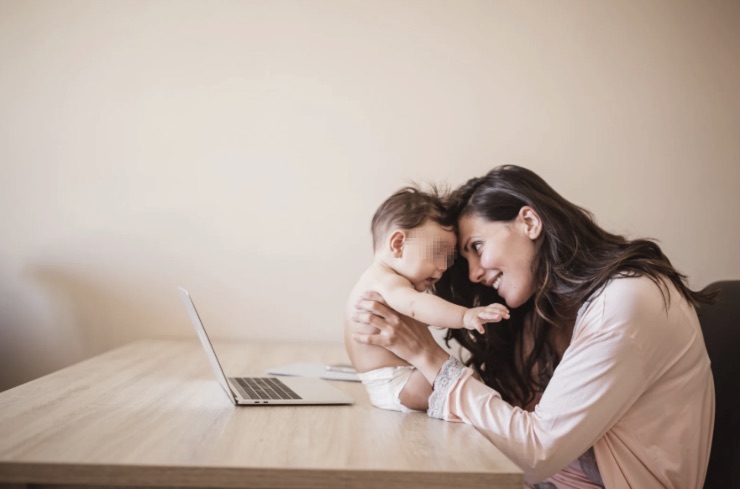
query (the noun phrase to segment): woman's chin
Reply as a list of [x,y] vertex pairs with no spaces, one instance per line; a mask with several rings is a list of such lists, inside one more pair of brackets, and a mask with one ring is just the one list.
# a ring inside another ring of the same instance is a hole
[[525,304],[532,296],[534,292],[527,294],[516,294],[508,293],[505,291],[498,292],[499,295],[504,301],[507,307],[511,309],[515,309]]
[[497,291],[498,295],[502,298],[507,307],[511,309],[514,309],[520,306],[525,302],[518,297],[511,295],[513,294],[508,294],[504,291]]

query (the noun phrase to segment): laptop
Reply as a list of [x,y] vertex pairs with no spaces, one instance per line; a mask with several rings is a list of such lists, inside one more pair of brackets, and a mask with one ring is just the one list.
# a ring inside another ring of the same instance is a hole
[[206,355],[220,385],[233,403],[240,406],[291,405],[348,404],[353,404],[353,398],[337,389],[324,380],[313,378],[291,377],[280,378],[267,376],[263,377],[226,377],[210,341],[190,295],[186,289],[178,287],[182,299],[192,323],[205,350]]

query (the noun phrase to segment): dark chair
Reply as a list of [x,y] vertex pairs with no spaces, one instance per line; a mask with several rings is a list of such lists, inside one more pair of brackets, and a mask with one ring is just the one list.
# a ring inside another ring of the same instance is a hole
[[697,310],[712,368],[715,386],[716,404],[715,425],[707,476],[704,489],[725,488],[740,488],[740,281],[720,281],[707,286],[704,291],[718,291],[718,302],[710,306],[702,306]]

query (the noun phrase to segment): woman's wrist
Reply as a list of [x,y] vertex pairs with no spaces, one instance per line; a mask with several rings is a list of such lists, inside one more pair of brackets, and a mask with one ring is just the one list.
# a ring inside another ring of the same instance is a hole
[[437,347],[424,350],[422,351],[412,364],[421,372],[429,383],[433,385],[434,381],[445,362],[449,359],[450,355],[440,347],[436,346]]
[[446,419],[448,414],[448,400],[451,390],[464,373],[465,369],[458,359],[450,355],[442,366],[435,379],[432,385],[432,393],[428,399],[428,407],[427,414],[431,417],[441,419]]

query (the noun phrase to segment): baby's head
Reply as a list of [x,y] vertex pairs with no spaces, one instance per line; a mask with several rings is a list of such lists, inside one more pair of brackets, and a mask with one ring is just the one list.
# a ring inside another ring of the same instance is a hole
[[373,238],[373,247],[376,257],[382,257],[385,263],[410,281],[419,292],[425,290],[436,282],[451,263],[455,253],[456,237],[452,223],[448,221],[442,199],[434,187],[428,192],[424,192],[414,187],[404,187],[396,192],[380,205],[373,217],[371,227]]

